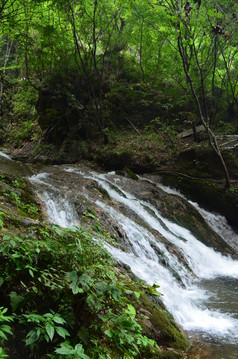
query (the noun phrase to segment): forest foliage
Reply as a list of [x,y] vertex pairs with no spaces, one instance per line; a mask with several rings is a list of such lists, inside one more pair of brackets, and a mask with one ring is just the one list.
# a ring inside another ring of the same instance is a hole
[[[124,78],[130,85],[131,78],[135,82],[143,83],[155,91],[165,93],[170,104],[183,108],[184,116],[189,117],[186,113],[195,112],[199,116],[197,107],[189,87],[189,82],[186,76],[179,46],[183,51],[183,56],[204,114],[210,126],[216,126],[216,116],[226,108],[232,117],[237,103],[237,69],[238,65],[237,44],[237,27],[238,9],[235,1],[183,1],[173,0],[125,1],[117,0],[65,1],[57,0],[43,1],[21,0],[2,0],[0,10],[1,51],[0,59],[1,83],[0,92],[1,114],[7,113],[9,121],[19,118],[25,119],[31,117],[33,123],[36,116],[35,107],[39,93],[49,87],[58,91],[67,101],[67,107],[71,115],[83,113],[90,124],[105,133],[108,126],[107,105],[106,98],[114,85]],[[52,112],[47,115],[53,119],[45,130],[55,126],[57,114]]]
[[205,128],[209,144],[222,165],[227,188],[231,187],[229,174],[214,132],[221,127],[222,131],[235,132],[238,127],[235,120],[238,100],[237,93],[238,74],[237,35],[238,6],[235,1],[136,0],[112,0],[68,1],[56,0],[45,1],[19,0],[2,0],[0,10],[0,42],[1,79],[0,86],[0,111],[3,119],[0,129],[0,136],[3,143],[6,130],[10,133],[10,141],[18,145],[24,140],[42,138],[53,144],[61,144],[66,140],[70,143],[75,139],[85,139],[97,136],[104,138],[104,143],[108,144],[110,131],[115,131],[122,125],[129,124],[138,132],[135,126],[147,126],[157,118],[171,117],[171,108],[182,128],[192,126],[197,140],[196,125],[201,123]]

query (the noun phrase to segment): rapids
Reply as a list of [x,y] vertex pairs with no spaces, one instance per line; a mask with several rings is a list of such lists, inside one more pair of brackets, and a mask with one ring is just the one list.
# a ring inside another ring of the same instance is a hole
[[[116,246],[106,242],[104,246],[118,262],[129,267],[136,276],[151,285],[158,284],[162,301],[190,338],[207,343],[215,350],[214,358],[225,359],[231,359],[238,358],[238,300],[237,296],[238,282],[238,261],[235,256],[238,252],[238,235],[219,214],[211,213],[202,208],[196,203],[189,201],[177,191],[171,189],[143,176],[137,181],[117,175],[113,172],[105,174],[95,172],[75,165],[73,166],[46,166],[39,174],[35,169],[35,174],[27,177],[41,201],[49,220],[53,223],[63,227],[76,227],[82,224],[82,214],[88,206],[94,209],[100,224],[103,217],[105,229],[118,228],[120,234],[116,239],[122,246]],[[190,230],[168,219],[153,202],[153,196],[155,189],[169,198],[170,206],[174,206],[174,200],[179,198],[183,203],[190,203],[194,210],[210,227],[220,237],[232,248],[234,256],[229,256],[206,245],[194,234]],[[12,162],[8,156],[0,152],[0,156],[5,161]],[[98,240],[96,232],[94,240]]]

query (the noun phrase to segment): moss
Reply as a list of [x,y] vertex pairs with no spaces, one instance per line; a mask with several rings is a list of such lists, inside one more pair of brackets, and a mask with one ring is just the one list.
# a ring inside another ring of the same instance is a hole
[[233,254],[233,251],[226,242],[211,229],[204,219],[192,205],[188,204],[183,211],[175,211],[173,206],[169,212],[168,218],[179,225],[183,227],[188,229],[193,235],[206,245],[224,253]]
[[[154,335],[154,339],[161,345],[172,347],[176,349],[185,350],[188,345],[188,341],[185,336],[176,324],[171,315],[163,309],[159,308],[158,302],[154,302],[149,299],[149,297],[144,294],[141,297],[141,302],[143,305],[151,314],[149,318],[155,330]],[[142,322],[143,329],[147,332],[146,335],[149,334],[148,331]]]
[[137,282],[137,281],[133,274],[129,272],[130,278],[127,271],[127,275],[130,289],[134,292],[140,293],[140,297],[136,298],[130,295],[130,300],[137,312],[137,321],[142,326],[143,334],[156,341],[160,348],[159,352],[153,353],[148,352],[146,358],[175,358],[183,358],[183,352],[188,349],[189,343],[186,337],[174,320],[171,314],[167,312],[165,307],[159,297],[146,293],[144,286]]
[[179,352],[175,350],[170,348],[168,349],[157,349],[152,351],[148,348],[149,349],[142,351],[139,357],[139,358],[144,359],[182,359],[184,358],[184,354],[183,352]]
[[122,169],[127,166],[132,162],[132,154],[130,150],[129,149],[125,149],[121,151],[117,151],[109,149],[109,150],[105,151],[102,153],[101,151],[96,154],[95,160],[97,163],[103,167],[108,170],[113,169]]
[[6,215],[7,222],[14,226],[19,227],[25,219],[41,219],[40,208],[39,204],[37,203],[33,193],[29,187],[29,183],[22,178],[12,176],[8,176],[4,175],[0,180],[1,196],[1,206]]
[[[111,198],[109,194],[106,189],[105,189],[99,185],[98,184],[97,188],[99,191],[103,196],[105,198],[111,201]],[[96,184],[95,185],[96,187]]]
[[131,179],[136,180],[138,180],[138,176],[129,168],[128,167],[124,167],[123,169]]

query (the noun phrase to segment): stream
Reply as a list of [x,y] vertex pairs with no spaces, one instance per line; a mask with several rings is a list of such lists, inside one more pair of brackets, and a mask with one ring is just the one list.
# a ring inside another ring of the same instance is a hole
[[[39,171],[33,170],[34,175],[26,175],[45,208],[49,221],[62,227],[75,227],[82,224],[82,214],[90,207],[108,231],[116,234],[115,241],[120,241],[120,247],[105,242],[104,246],[111,254],[115,260],[127,267],[139,278],[151,285],[158,284],[163,303],[191,340],[209,347],[212,351],[211,358],[224,359],[231,359],[238,358],[238,267],[238,236],[221,215],[209,212],[202,208],[198,204],[188,200],[176,190],[164,186],[151,176],[141,176],[138,181],[125,177],[117,175],[113,172],[107,173],[99,173],[78,165],[63,165],[59,166],[46,166]],[[181,207],[198,217],[202,227],[209,227],[209,231],[199,237],[198,232],[194,233],[169,217],[170,210],[179,214]],[[231,256],[220,250],[214,249],[206,242],[209,232],[217,241],[218,245],[223,242],[231,252]],[[4,163],[13,166],[15,162],[0,152],[1,159]],[[164,203],[169,204],[169,210],[165,208]],[[162,203],[161,198],[167,201]]]

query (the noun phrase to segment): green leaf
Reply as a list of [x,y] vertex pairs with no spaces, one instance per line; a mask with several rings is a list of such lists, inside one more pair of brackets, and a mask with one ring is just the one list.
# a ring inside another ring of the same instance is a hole
[[112,287],[111,290],[111,294],[114,300],[116,301],[120,301],[121,299],[121,291],[116,287]]
[[9,334],[13,334],[10,326],[6,325],[2,325],[0,328],[1,331],[6,333]]
[[2,359],[3,358],[7,358],[8,356],[5,351],[4,351],[2,347],[0,347],[0,358]]
[[128,303],[126,313],[131,317],[129,318],[134,319],[136,315],[136,310],[133,305],[129,304]]
[[7,312],[7,308],[1,307],[0,306],[1,314],[5,314]]
[[12,246],[13,247],[17,246],[16,245],[16,242],[12,239],[11,238],[10,243]]
[[70,336],[69,332],[64,328],[62,327],[57,327],[55,328],[57,333],[57,334],[65,339],[66,336]]
[[78,276],[76,271],[71,271],[73,272],[68,272],[66,273],[66,277],[70,282],[71,280],[71,284],[70,287],[72,290],[73,294],[82,293],[84,292],[82,288],[79,288],[78,283],[79,285],[79,281]]
[[10,296],[10,300],[13,311],[15,311],[17,309],[24,299],[24,297],[20,295],[19,296],[16,292],[12,291],[9,296]]
[[74,348],[66,342],[60,344],[60,348],[57,348],[55,351],[55,353],[63,355],[70,355],[74,354]]
[[54,316],[53,312],[54,314],[53,310],[50,314],[49,312],[44,314],[43,317],[49,320],[50,322],[53,318]]
[[84,274],[80,276],[79,281],[83,287],[88,288],[92,283],[93,282],[90,276],[86,274]]
[[0,338],[5,339],[3,340],[7,340],[7,337],[4,332],[0,330]]
[[39,323],[38,324],[43,321],[44,321],[44,320],[43,316],[37,314],[31,313],[29,314],[25,314],[23,315],[27,320],[29,322]]
[[106,335],[110,338],[112,338],[113,335],[111,331],[109,330],[105,330],[104,333]]
[[65,324],[66,322],[60,315],[56,313],[53,317],[53,321],[58,324]]
[[52,341],[53,337],[54,337],[55,329],[50,323],[47,323],[46,326],[46,331],[51,341]]
[[96,219],[96,216],[93,214],[89,212],[84,214],[86,215],[84,216],[89,217],[93,219]]
[[34,330],[31,330],[27,335],[26,342],[25,340],[26,346],[31,345],[37,341],[40,335],[40,333],[38,333]]
[[79,358],[86,359],[90,359],[90,357],[85,354],[84,353],[84,349],[82,345],[81,344],[77,344],[75,347],[75,354],[79,355]]
[[30,274],[32,278],[34,278],[34,274],[32,270],[33,269],[29,269],[29,274]]

